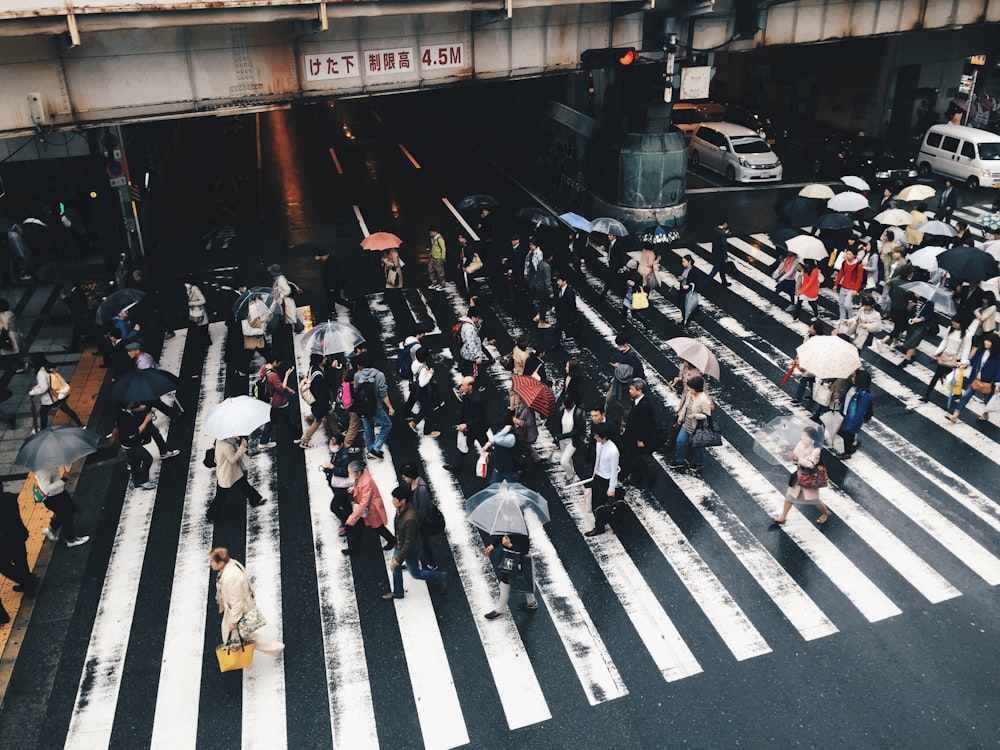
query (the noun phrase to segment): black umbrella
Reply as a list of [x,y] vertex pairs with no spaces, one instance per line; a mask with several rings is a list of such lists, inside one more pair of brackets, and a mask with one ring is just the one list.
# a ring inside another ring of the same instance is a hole
[[27,439],[18,452],[13,464],[32,471],[63,466],[68,466],[78,459],[97,451],[97,445],[100,439],[99,433],[69,425],[60,425],[43,429]]
[[165,394],[177,389],[179,385],[179,379],[174,375],[161,369],[146,369],[129,372],[123,375],[115,382],[110,391],[110,395],[113,400],[123,404],[155,401]]
[[485,194],[476,194],[467,196],[460,201],[457,208],[461,211],[473,209],[487,208],[492,210],[500,206],[499,201],[492,196]]
[[775,247],[786,249],[785,244],[790,239],[803,233],[799,229],[788,227],[779,227],[770,233],[770,240]]
[[103,326],[116,318],[121,311],[134,305],[146,297],[146,293],[140,290],[125,287],[112,293],[99,304],[96,313],[96,321]]
[[977,282],[998,276],[998,262],[992,255],[976,248],[964,246],[958,246],[940,253],[936,258],[938,267],[948,272],[952,278],[963,281]]
[[812,199],[803,197],[795,197],[777,208],[777,215],[789,224],[793,226],[805,226],[811,224],[816,218],[819,212],[819,203],[816,199]]
[[837,212],[828,212],[817,218],[813,225],[815,228],[835,230],[850,229],[853,225],[852,220],[844,214]]

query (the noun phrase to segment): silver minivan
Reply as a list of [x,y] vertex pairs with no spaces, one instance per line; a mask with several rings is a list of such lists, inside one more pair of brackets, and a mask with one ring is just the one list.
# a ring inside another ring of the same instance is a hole
[[1000,188],[1000,136],[991,132],[971,127],[949,124],[938,124],[929,128],[921,144],[917,160],[919,172],[924,178],[933,172],[965,183],[970,190],[986,187]]
[[718,122],[700,125],[691,140],[690,162],[694,167],[700,164],[724,175],[727,180],[738,182],[779,181],[783,178],[781,161],[768,144],[755,130],[731,123]]

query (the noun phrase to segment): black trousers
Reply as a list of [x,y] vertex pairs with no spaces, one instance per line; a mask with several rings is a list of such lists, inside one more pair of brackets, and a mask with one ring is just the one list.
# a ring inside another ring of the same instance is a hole
[[216,518],[220,515],[222,507],[231,490],[238,489],[242,492],[248,502],[252,504],[260,501],[262,497],[258,491],[250,484],[245,474],[231,486],[227,488],[218,486],[215,497],[207,509],[207,515],[212,518]]
[[83,426],[82,422],[78,416],[68,405],[67,399],[63,399],[50,404],[42,404],[39,409],[39,428],[43,430],[46,426],[49,413],[53,410],[62,411],[78,426]]
[[133,485],[139,485],[149,481],[149,470],[153,462],[152,457],[143,445],[128,447],[125,450],[128,461],[131,468],[131,474]]
[[70,494],[64,491],[58,494],[46,497],[44,504],[54,515],[49,525],[53,532],[64,529],[64,540],[76,539],[74,522],[75,512],[75,505]]
[[[353,526],[348,525],[346,537],[348,542],[348,549],[352,551],[358,549],[361,540],[363,536],[366,525],[363,519],[359,519]],[[388,543],[395,546],[397,539],[388,529],[383,525],[374,530]]]
[[592,511],[595,517],[595,529],[602,531],[606,528],[606,524],[599,520],[599,516],[596,512],[598,508],[609,503],[609,501],[613,502],[613,498],[609,498],[607,494],[610,482],[608,478],[605,478],[598,475],[594,475],[591,485],[591,499]]
[[25,545],[23,541],[1,540],[0,545],[0,574],[26,588],[33,587],[36,583],[35,577],[30,571],[28,565]]

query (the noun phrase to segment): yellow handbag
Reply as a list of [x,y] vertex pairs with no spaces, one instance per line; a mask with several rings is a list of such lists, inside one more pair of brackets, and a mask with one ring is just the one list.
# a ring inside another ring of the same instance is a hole
[[632,310],[638,310],[647,309],[649,306],[648,294],[643,287],[638,287],[633,291],[632,298]]
[[221,672],[245,669],[252,665],[255,644],[251,642],[246,642],[240,637],[238,643],[230,639],[227,643],[216,646],[216,654]]

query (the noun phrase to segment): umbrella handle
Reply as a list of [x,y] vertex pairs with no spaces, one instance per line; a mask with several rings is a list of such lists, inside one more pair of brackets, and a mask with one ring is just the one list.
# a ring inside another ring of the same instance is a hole
[[798,364],[797,358],[796,360],[793,360],[791,365],[785,373],[783,377],[780,382],[780,386],[783,387],[787,383],[794,371]]

